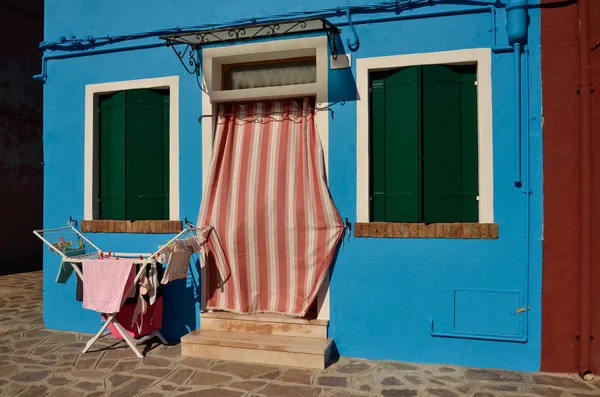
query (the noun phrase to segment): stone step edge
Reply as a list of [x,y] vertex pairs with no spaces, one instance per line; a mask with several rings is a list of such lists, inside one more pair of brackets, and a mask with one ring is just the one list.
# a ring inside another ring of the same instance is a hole
[[[258,341],[252,341],[248,340],[231,338],[223,339],[209,333],[215,333],[247,335],[242,333],[222,331],[203,331],[198,329],[186,335],[181,338],[181,344],[198,345],[207,345],[215,347],[229,347],[240,348],[259,351],[274,351],[291,354],[305,354],[318,356],[325,355],[333,348],[333,338],[308,338],[285,336],[279,336],[273,337],[269,335],[260,335],[262,340]],[[282,350],[282,346],[287,344],[279,342],[268,342],[270,338],[285,339],[289,339],[290,342],[298,342],[302,340],[320,340],[328,344],[324,349],[320,347],[310,347],[299,345],[295,343],[288,345],[287,349]]]

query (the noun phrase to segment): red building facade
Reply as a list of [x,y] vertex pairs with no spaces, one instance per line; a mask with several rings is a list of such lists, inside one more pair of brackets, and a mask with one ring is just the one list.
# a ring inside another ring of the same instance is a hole
[[543,116],[544,229],[543,234],[542,347],[541,370],[555,372],[600,372],[600,228],[596,227],[600,219],[600,156],[594,154],[600,153],[600,94],[594,84],[600,81],[600,0],[569,1],[541,0],[541,57]]

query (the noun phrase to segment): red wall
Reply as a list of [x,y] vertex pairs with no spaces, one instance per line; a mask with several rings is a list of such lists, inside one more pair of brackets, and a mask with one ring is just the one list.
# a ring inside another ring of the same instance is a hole
[[[542,100],[543,108],[544,209],[542,319],[542,371],[561,372],[576,372],[578,364],[579,294],[579,265],[580,168],[578,70],[577,5],[557,6],[557,0],[542,0],[541,41]],[[592,81],[597,82],[596,93],[592,94],[593,169],[594,184],[592,282],[592,332],[597,337],[592,342],[592,368],[595,373],[600,372],[600,230],[597,226],[600,222],[600,156],[594,155],[600,152],[600,49],[591,52],[592,72]],[[600,38],[600,1],[590,1],[591,48]]]

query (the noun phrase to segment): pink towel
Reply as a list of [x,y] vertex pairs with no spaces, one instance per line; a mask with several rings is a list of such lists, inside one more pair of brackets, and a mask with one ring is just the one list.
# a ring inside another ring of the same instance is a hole
[[83,286],[84,284],[83,308],[94,310],[103,313],[114,313],[119,312],[128,283],[131,278],[132,272],[135,276],[135,268],[132,260],[101,259],[101,260],[82,260],[83,272]]

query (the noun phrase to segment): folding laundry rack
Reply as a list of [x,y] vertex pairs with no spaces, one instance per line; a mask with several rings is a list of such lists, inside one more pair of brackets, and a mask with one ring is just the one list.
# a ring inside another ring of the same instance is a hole
[[[206,229],[190,227],[186,228],[153,253],[128,253],[103,251],[69,223],[67,226],[49,229],[36,230],[32,232],[43,241],[51,250],[62,257],[61,266],[70,264],[83,281],[83,274],[77,265],[86,259],[100,259],[105,257],[129,259],[136,258],[133,263],[141,266],[133,281],[124,295],[121,306],[136,286],[149,264],[156,263],[159,255],[167,250],[175,240],[186,234],[191,234]],[[107,329],[111,322],[138,358],[144,358],[135,346],[156,336],[164,344],[168,343],[158,329],[139,339],[133,339],[116,319],[118,313],[102,313],[107,318],[97,333],[87,343],[81,353],[86,353],[98,339],[111,334]]]

